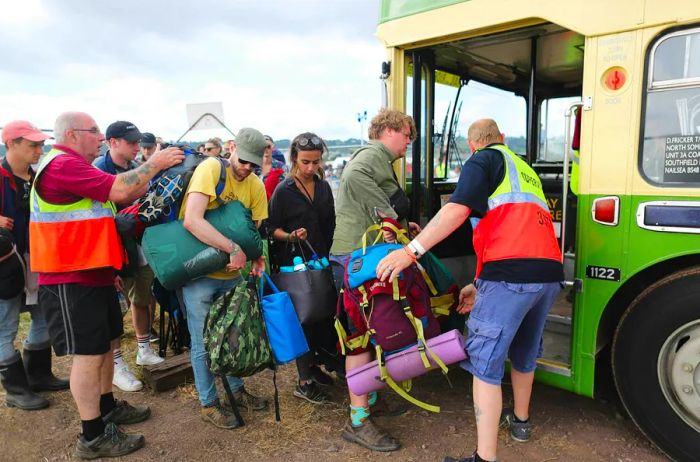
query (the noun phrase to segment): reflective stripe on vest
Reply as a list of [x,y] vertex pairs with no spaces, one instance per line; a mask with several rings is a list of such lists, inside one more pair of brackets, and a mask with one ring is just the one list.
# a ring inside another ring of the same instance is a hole
[[[71,204],[54,204],[44,201],[33,186],[30,198],[30,261],[32,271],[47,273],[78,271],[109,267],[121,268],[124,261],[124,250],[117,232],[114,217],[117,209],[112,202],[101,203],[87,198],[83,198]],[[66,154],[61,151],[53,148],[41,162],[37,170],[35,186],[45,167],[58,156]]]
[[489,198],[487,211],[482,219],[475,218],[470,220],[474,229],[473,242],[477,258],[477,277],[485,263],[492,261],[524,258],[562,260],[549,209],[546,202],[539,177],[530,166],[504,145],[489,146],[502,153],[505,173],[503,180]]

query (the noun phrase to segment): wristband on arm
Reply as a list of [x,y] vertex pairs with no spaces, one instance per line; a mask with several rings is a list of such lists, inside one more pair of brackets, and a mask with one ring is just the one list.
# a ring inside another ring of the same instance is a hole
[[419,258],[423,256],[426,252],[425,248],[423,247],[417,239],[413,239],[407,246],[408,250],[413,253],[413,255],[417,258]]

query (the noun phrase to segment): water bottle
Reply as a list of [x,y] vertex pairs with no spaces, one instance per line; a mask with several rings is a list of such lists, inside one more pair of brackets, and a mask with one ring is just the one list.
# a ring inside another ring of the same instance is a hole
[[117,291],[118,299],[122,315],[126,314],[129,310],[129,304],[125,296],[121,291]]
[[318,259],[315,259],[309,262],[309,266],[310,268],[315,270],[319,270],[323,269],[323,267],[321,263]]
[[293,259],[293,268],[295,272],[301,271],[305,271],[308,269],[307,268],[302,259],[300,256],[295,256]]
[[328,257],[322,257],[320,260],[321,268],[325,268],[329,266],[329,262],[327,258]]
[[278,270],[282,273],[293,272],[295,271],[293,266],[281,266]]

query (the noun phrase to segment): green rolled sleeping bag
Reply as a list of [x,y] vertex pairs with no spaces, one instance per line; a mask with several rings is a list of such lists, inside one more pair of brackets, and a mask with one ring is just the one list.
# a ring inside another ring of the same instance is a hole
[[[146,228],[142,240],[142,249],[155,275],[166,289],[172,290],[182,286],[192,280],[224,268],[229,261],[229,255],[202,242],[183,227],[183,221],[179,220]],[[256,259],[262,255],[262,239],[252,219],[251,211],[243,206],[239,201],[233,201],[206,212],[204,217],[210,224],[225,236],[238,244],[243,250],[249,260]]]

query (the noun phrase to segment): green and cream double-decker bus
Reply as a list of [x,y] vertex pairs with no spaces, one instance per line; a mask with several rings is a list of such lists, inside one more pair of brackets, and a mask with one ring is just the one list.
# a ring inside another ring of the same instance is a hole
[[[700,0],[592,0],[584,1],[540,0],[382,0],[378,36],[387,46],[387,61],[381,65],[387,105],[414,115],[419,132],[401,172],[413,203],[412,218],[424,224],[441,207],[455,187],[460,167],[469,155],[462,133],[475,118],[493,117],[505,132],[509,146],[525,157],[540,175],[564,253],[567,288],[549,316],[538,380],[592,398],[599,383],[612,376],[622,402],[637,426],[663,451],[676,460],[700,460]],[[463,283],[473,276],[474,259],[468,222],[434,250]]]

